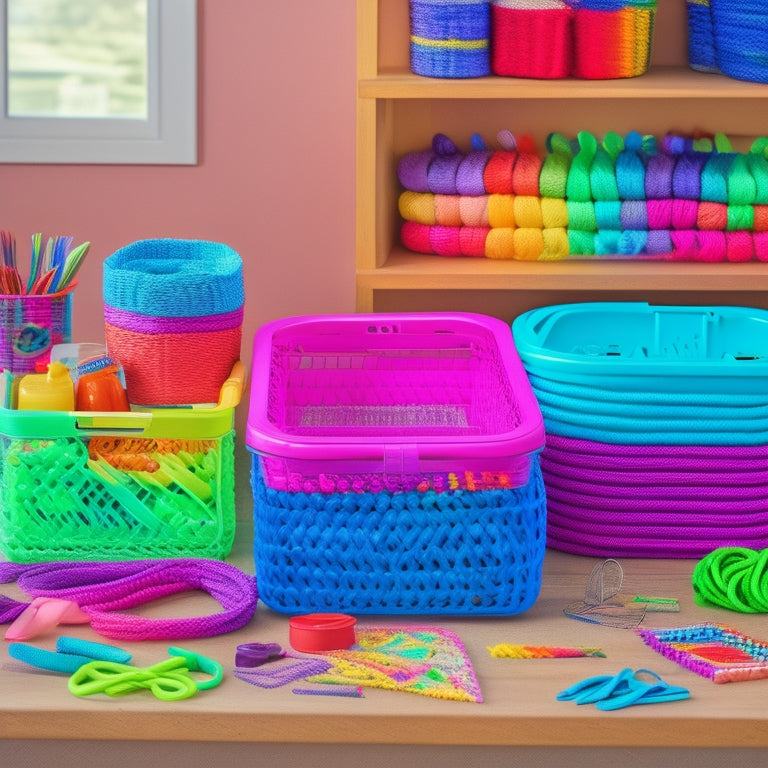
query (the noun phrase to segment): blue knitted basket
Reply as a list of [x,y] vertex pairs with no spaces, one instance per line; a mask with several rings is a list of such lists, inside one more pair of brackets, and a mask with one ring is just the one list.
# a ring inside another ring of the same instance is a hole
[[691,68],[697,71],[712,73],[719,73],[715,54],[714,35],[710,4],[709,0],[687,0],[686,5],[688,29],[688,61]]
[[198,317],[223,314],[239,310],[244,304],[244,294],[241,258],[233,249],[223,243],[165,238],[136,241],[118,250],[105,260],[103,274],[104,304],[115,309],[153,317]]
[[424,76],[442,78],[463,78],[478,77],[490,74],[490,47],[491,25],[489,0],[410,0],[410,57],[412,73]]
[[444,492],[387,492],[355,494],[290,493],[265,486],[258,455],[252,457],[251,481],[254,497],[254,552],[260,598],[272,609],[289,614],[336,611],[358,614],[514,615],[529,609],[538,598],[545,549],[546,501],[538,454],[532,455],[529,482],[516,489]]
[[768,0],[710,0],[717,62],[718,66],[722,73],[736,79],[757,82],[768,83]]

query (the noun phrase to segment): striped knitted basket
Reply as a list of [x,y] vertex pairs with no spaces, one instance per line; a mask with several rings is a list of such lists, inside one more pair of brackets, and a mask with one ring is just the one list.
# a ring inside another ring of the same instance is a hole
[[574,52],[572,75],[587,79],[613,79],[639,76],[646,72],[649,64],[654,20],[656,9],[656,0],[636,0],[632,2],[620,2],[616,0],[579,0],[575,5],[573,24],[573,42]]
[[490,17],[489,0],[410,0],[410,60],[412,73],[419,75],[440,78],[465,78],[478,77],[490,74]]
[[109,354],[123,366],[130,403],[140,405],[176,405],[216,402],[222,385],[240,356],[244,295],[241,258],[227,245],[205,241],[161,239],[139,241],[117,251],[104,262],[105,333]]

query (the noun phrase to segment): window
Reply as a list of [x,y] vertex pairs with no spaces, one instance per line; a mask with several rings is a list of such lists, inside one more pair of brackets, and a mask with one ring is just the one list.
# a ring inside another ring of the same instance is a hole
[[0,38],[0,163],[87,163],[196,164],[197,156],[196,0],[0,0],[2,31]]

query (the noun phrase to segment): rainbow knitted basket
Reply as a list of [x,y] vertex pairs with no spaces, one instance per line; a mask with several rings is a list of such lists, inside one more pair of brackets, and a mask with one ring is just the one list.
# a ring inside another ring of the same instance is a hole
[[630,2],[613,0],[492,0],[492,70],[496,75],[553,79],[571,76],[592,79],[610,79],[632,77],[643,74],[648,68],[657,0],[635,0]]
[[630,2],[614,0],[578,0],[573,18],[573,46],[574,52],[572,73],[575,77],[591,79],[610,79],[632,77],[644,74],[649,66],[656,0],[634,0]]

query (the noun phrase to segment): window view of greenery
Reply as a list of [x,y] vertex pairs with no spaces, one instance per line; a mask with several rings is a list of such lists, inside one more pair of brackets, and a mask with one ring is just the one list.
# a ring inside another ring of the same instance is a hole
[[7,33],[8,117],[108,118],[147,119],[147,0],[7,0]]

